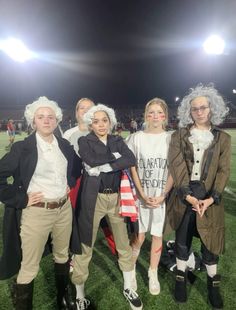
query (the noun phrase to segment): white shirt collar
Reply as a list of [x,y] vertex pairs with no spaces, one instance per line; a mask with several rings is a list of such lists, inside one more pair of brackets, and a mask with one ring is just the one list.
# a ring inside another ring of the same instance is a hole
[[37,146],[41,148],[40,149],[44,152],[48,152],[46,151],[52,150],[53,147],[57,147],[58,145],[57,139],[56,139],[54,135],[53,136],[53,141],[51,143],[47,142],[36,132],[36,136]]

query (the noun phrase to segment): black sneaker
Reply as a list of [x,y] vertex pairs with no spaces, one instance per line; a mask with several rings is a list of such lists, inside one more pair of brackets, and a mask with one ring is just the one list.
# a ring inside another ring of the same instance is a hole
[[123,290],[123,294],[125,298],[126,298],[130,305],[131,309],[136,310],[134,309],[138,310],[141,310],[143,307],[141,300],[138,295],[134,290],[128,288],[128,289]]
[[88,299],[84,298],[79,298],[77,299],[76,300],[76,309],[79,310],[84,310],[88,309],[89,305],[90,305],[90,301]]

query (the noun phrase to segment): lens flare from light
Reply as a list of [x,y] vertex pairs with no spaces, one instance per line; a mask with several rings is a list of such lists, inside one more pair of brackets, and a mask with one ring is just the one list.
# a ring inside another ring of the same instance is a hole
[[208,37],[205,41],[203,45],[203,47],[206,53],[209,54],[220,55],[224,53],[225,46],[225,42],[224,41],[220,36],[216,35],[211,35],[213,36]]
[[18,39],[14,38],[8,38],[8,39],[0,41],[0,50],[1,50],[5,53],[11,58],[15,61],[23,63],[31,59],[36,57],[36,54],[28,49],[22,41]]

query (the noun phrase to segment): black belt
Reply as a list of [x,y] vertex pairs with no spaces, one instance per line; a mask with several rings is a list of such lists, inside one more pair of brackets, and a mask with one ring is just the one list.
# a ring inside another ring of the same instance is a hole
[[115,190],[111,188],[106,188],[99,190],[99,193],[108,194],[118,193],[118,190]]

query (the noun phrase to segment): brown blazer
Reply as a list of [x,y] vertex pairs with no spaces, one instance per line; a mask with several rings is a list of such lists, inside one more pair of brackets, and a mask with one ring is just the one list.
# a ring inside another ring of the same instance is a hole
[[[224,250],[225,232],[224,225],[224,209],[222,201],[222,194],[229,178],[230,174],[231,142],[231,137],[227,133],[216,127],[212,127],[212,132],[214,136],[214,139],[210,147],[204,152],[202,168],[206,160],[209,149],[213,147],[213,154],[205,182],[206,189],[209,193],[215,200],[214,204],[209,207],[202,218],[197,214],[197,228],[201,238],[208,250],[217,255],[222,253]],[[184,196],[190,192],[189,183],[191,177],[191,173],[194,161],[193,147],[189,140],[190,132],[189,128],[181,128],[172,134],[169,150],[169,169],[174,181],[175,186],[170,196],[169,202],[167,206],[167,215],[172,228],[176,230],[179,226],[183,217],[186,207]]]

